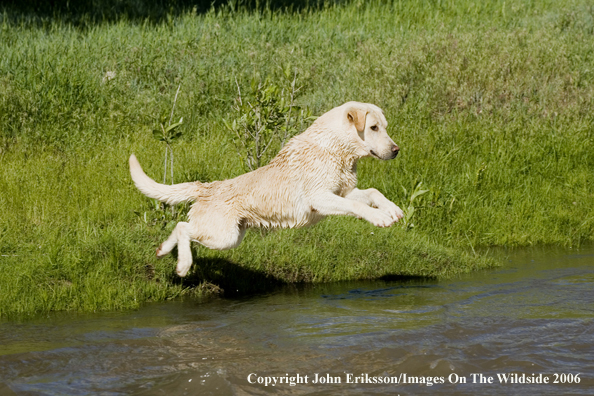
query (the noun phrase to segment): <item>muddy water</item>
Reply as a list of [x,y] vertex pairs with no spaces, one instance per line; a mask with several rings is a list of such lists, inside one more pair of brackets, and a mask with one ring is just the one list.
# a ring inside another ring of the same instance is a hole
[[[576,250],[526,250],[509,252],[503,268],[447,282],[361,282],[286,288],[270,294],[248,298],[154,304],[133,312],[80,315],[56,314],[32,320],[0,323],[0,394],[95,395],[116,395],[126,394],[167,395],[298,394],[320,395],[337,394],[465,394],[472,395],[513,394],[594,394],[594,248]],[[286,381],[302,382],[293,386],[277,381]],[[277,385],[264,385],[276,377]],[[385,379],[400,383],[382,384]]]

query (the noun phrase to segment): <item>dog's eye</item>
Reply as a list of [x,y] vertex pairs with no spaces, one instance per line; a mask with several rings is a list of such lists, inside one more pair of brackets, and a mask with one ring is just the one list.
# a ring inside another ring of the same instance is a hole
[[371,130],[374,131],[378,131],[378,129],[377,125],[373,125],[375,126],[371,126]]

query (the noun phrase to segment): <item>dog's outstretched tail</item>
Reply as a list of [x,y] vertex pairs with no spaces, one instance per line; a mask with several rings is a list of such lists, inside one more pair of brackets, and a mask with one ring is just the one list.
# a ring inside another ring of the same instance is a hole
[[182,183],[171,185],[165,185],[156,182],[146,175],[143,170],[135,155],[133,154],[129,158],[130,171],[133,181],[138,189],[149,198],[153,198],[166,203],[172,205],[184,202],[190,202],[196,199],[199,183],[195,182]]

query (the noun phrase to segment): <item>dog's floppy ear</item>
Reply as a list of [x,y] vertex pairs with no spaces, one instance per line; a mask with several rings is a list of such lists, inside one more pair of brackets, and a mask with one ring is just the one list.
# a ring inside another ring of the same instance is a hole
[[366,116],[368,111],[360,107],[356,106],[351,106],[347,111],[347,117],[350,122],[354,123],[358,133],[362,133],[364,131],[365,127]]

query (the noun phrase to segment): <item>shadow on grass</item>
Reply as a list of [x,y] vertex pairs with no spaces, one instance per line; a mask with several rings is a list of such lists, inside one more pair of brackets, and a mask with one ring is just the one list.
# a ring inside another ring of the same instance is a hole
[[228,297],[233,297],[266,293],[273,291],[287,284],[286,282],[261,271],[256,271],[242,266],[229,260],[217,258],[196,258],[194,260],[191,272],[185,277],[181,278],[174,273],[171,274],[170,282],[174,284],[180,284],[185,288],[197,290],[197,294],[219,294]]
[[[184,278],[179,277],[175,272],[171,273],[169,280],[172,284],[181,285],[193,295],[218,295],[230,298],[265,294],[287,288],[288,285],[293,292],[306,289],[317,285],[303,282],[290,283],[265,272],[251,269],[229,260],[218,258],[195,258],[190,273]],[[439,278],[430,276],[416,276],[393,274],[388,274],[374,279],[370,279],[334,282],[324,284],[327,286],[348,283],[357,284],[357,287],[370,282],[379,281],[400,283],[404,286],[412,284],[420,285],[425,284],[436,284]],[[172,252],[177,261],[177,248]]]
[[8,17],[9,21],[18,22],[39,23],[47,20],[69,24],[81,28],[89,27],[101,23],[109,23],[124,20],[135,22],[144,22],[159,23],[168,21],[168,17],[174,17],[185,13],[194,12],[198,14],[204,13],[212,9],[218,9],[225,8],[230,11],[245,10],[250,11],[267,9],[293,12],[305,9],[319,9],[325,4],[339,3],[345,1],[335,0],[270,0],[266,1],[254,0],[114,0],[4,0],[0,6],[0,19]]

